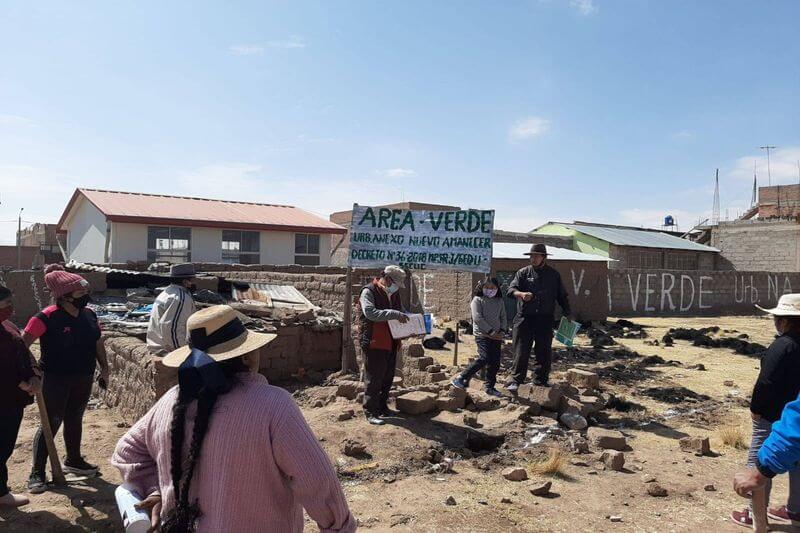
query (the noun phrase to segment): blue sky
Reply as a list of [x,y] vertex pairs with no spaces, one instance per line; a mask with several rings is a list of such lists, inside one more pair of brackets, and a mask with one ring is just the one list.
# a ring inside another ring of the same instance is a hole
[[665,214],[674,214],[683,229],[711,212],[714,169],[720,168],[722,211],[732,216],[749,205],[754,160],[758,163],[759,182],[767,183],[766,161],[758,146],[778,145],[772,159],[772,183],[797,183],[800,154],[800,1],[574,0],[391,2],[37,2],[6,0],[0,8],[0,243],[11,243],[20,206],[27,221],[56,222],[75,186],[294,204],[325,216],[353,205],[412,200],[496,209],[499,229],[528,230],[548,220],[588,220],[656,226]]

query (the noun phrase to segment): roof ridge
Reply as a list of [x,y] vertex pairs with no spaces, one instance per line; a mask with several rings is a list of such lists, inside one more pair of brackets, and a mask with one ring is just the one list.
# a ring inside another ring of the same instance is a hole
[[227,200],[210,198],[194,197],[175,195],[148,193],[125,191],[118,191],[102,189],[88,188],[77,188],[82,192],[94,192],[142,196],[192,200],[218,202],[248,205],[253,205],[269,207],[275,207],[295,209],[301,209],[297,207],[283,204],[274,204],[255,202],[250,202],[234,200]]

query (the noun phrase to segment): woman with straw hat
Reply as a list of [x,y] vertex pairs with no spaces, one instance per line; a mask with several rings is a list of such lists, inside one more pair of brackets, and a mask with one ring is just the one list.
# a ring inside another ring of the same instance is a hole
[[[786,294],[781,296],[776,307],[770,309],[755,307],[772,315],[778,336],[761,358],[761,369],[753,390],[750,406],[753,428],[747,466],[754,469],[758,464],[759,451],[773,430],[773,424],[779,420],[786,405],[798,398],[800,391],[800,312],[800,294]],[[754,509],[754,504],[741,511],[733,511],[730,516],[732,521],[746,527],[753,527],[754,518],[766,513],[771,518],[781,521],[800,522],[800,468],[789,469],[789,493],[787,505],[768,509]],[[763,500],[765,506],[769,501],[771,483],[765,481]],[[758,525],[763,529],[766,516],[762,518],[762,524]]]
[[356,527],[334,469],[289,393],[268,383],[259,372],[259,350],[277,336],[248,331],[230,306],[221,305],[202,309],[188,319],[189,344],[166,355],[162,362],[169,367],[178,368],[178,385],[167,392],[145,416],[137,422],[117,444],[112,463],[120,470],[124,483],[145,498],[140,507],[150,511],[154,528],[158,524],[163,532],[206,531],[298,532],[303,530],[303,508],[323,531],[354,531]]

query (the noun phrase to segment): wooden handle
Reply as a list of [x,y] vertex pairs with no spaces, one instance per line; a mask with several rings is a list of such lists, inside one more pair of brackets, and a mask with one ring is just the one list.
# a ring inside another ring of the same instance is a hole
[[36,399],[39,411],[41,421],[43,436],[45,440],[47,450],[51,465],[53,481],[56,484],[62,485],[66,484],[66,480],[62,470],[60,460],[55,445],[53,433],[49,421],[47,410],[42,393],[36,393]]

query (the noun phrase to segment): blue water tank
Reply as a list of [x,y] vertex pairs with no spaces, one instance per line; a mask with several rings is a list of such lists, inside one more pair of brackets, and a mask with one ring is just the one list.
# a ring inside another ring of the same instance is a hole
[[664,225],[667,226],[674,226],[675,224],[673,216],[669,215],[667,215],[664,220]]

